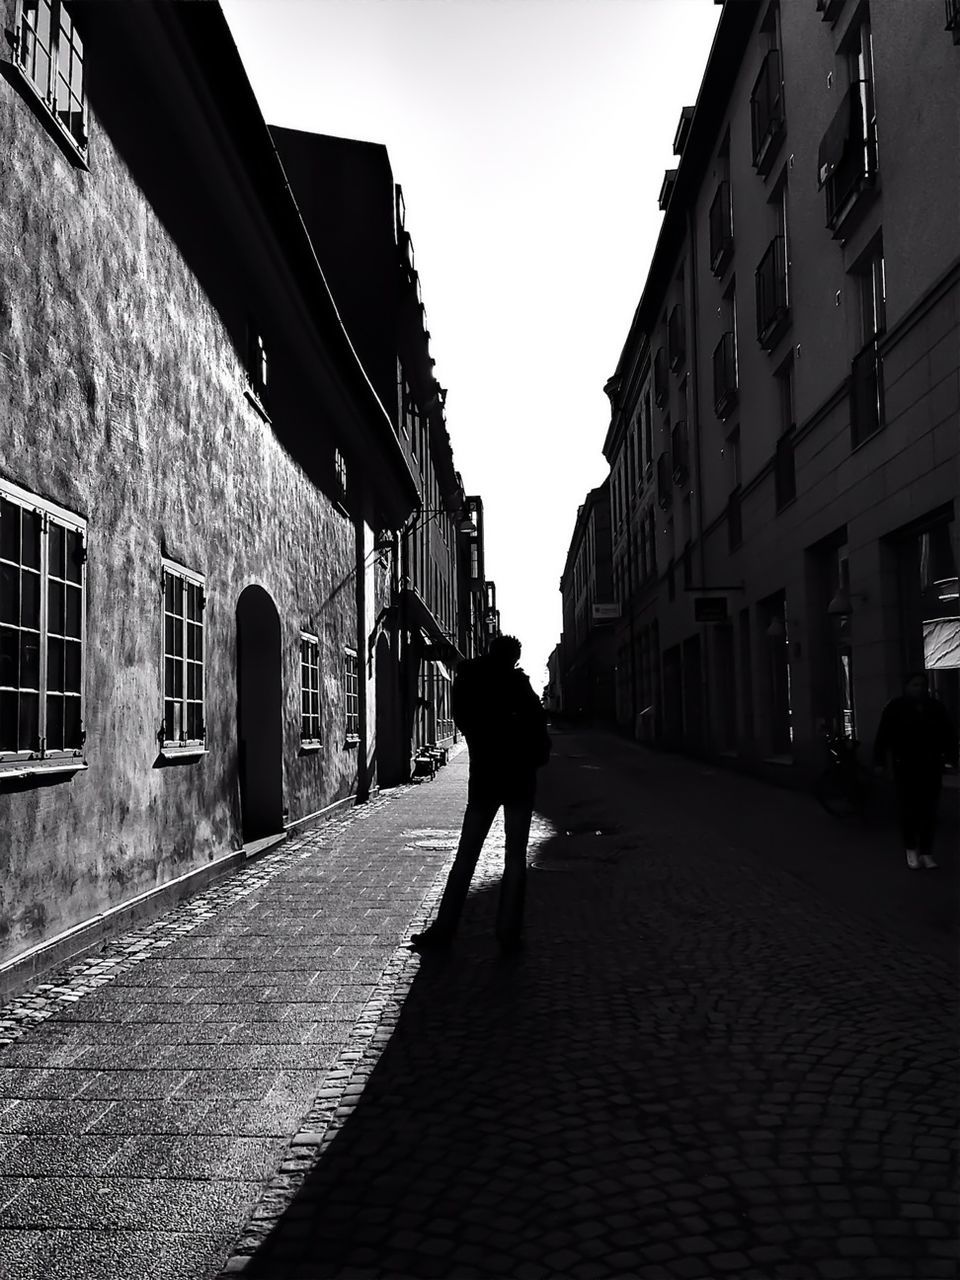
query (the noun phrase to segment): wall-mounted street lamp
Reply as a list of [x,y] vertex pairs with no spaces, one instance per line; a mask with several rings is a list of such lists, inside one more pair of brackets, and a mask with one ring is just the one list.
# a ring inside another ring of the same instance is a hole
[[866,602],[869,598],[864,594],[851,594],[842,585],[835,593],[827,605],[827,614],[832,617],[847,617],[853,614],[852,600]]
[[[406,528],[405,532],[409,533],[416,529],[422,522],[427,523],[438,515],[454,515],[447,507],[438,507],[436,508],[421,508],[417,511],[416,516],[412,523]],[[456,513],[455,518],[458,532],[465,533],[474,533],[476,529],[472,515],[462,506]]]

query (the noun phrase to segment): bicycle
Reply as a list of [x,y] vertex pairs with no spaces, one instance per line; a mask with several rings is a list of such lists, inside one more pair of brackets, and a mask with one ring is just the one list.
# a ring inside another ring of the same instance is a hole
[[824,735],[830,762],[814,783],[814,790],[817,800],[826,812],[837,818],[856,817],[865,819],[871,791],[871,773],[858,759],[859,741],[836,730],[827,730]]

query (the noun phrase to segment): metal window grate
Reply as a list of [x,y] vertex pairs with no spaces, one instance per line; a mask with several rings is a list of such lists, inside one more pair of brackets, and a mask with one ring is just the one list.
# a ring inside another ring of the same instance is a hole
[[883,424],[882,360],[878,341],[875,337],[857,353],[852,362],[850,386],[850,405],[851,447],[855,448],[878,431]]
[[709,214],[710,258],[712,272],[716,275],[721,275],[732,254],[733,245],[730,184],[723,180],[719,185],[711,205]]
[[789,315],[788,284],[784,238],[778,235],[771,241],[755,272],[757,335],[760,345],[765,349],[770,349],[782,333]]
[[784,132],[785,123],[779,49],[770,49],[764,58],[750,97],[753,158],[754,167],[762,174],[766,174],[771,166],[780,140]]
[[714,351],[713,358],[714,405],[717,416],[722,419],[726,418],[736,403],[738,391],[734,332],[728,331],[723,334]]

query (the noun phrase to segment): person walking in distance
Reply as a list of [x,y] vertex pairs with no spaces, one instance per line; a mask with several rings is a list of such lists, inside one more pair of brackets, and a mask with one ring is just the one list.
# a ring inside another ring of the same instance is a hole
[[456,670],[452,698],[453,719],[466,738],[469,752],[468,796],[457,853],[451,868],[434,923],[411,939],[413,949],[423,951],[448,947],[453,940],[480,853],[498,810],[503,806],[506,841],[505,864],[499,897],[496,924],[497,939],[503,951],[515,951],[521,946],[526,877],[526,854],[536,787],[536,770],[548,762],[551,747],[543,708],[524,672],[517,667],[522,645],[514,636],[497,636],[482,656],[462,662]]
[[926,671],[917,671],[907,677],[904,695],[892,699],[883,709],[874,745],[874,765],[884,771],[890,758],[897,792],[907,865],[912,869],[937,867],[931,848],[935,834],[944,763],[958,766],[958,745],[956,732],[944,705],[930,695]]

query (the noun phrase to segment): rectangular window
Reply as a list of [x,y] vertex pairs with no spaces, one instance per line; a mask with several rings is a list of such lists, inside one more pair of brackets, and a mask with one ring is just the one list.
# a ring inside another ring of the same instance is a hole
[[776,447],[774,473],[776,511],[780,511],[796,497],[796,483],[794,449],[795,416],[793,362],[791,357],[782,367],[777,376],[780,405],[780,434]]
[[301,744],[311,746],[321,744],[320,695],[320,666],[318,637],[301,631]]
[[30,769],[62,766],[65,760],[80,760],[84,741],[83,718],[83,677],[85,621],[85,520],[6,482],[0,480],[0,773],[29,763]]
[[360,733],[359,700],[359,664],[357,652],[347,647],[344,652],[344,697],[347,741],[358,741]]
[[205,595],[203,577],[165,558],[162,562],[163,602],[163,712],[162,741],[164,749],[202,749],[205,741],[204,692],[204,623]]
[[61,0],[20,0],[17,19],[15,53],[17,66],[39,96],[60,133],[79,156],[85,156],[87,148],[87,110],[84,84],[82,43],[73,25],[67,5]]

